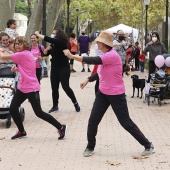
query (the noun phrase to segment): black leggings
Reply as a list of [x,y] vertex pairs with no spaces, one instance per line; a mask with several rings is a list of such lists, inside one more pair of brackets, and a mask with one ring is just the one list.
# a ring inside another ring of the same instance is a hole
[[36,76],[40,84],[40,81],[42,77],[42,68],[36,68]]
[[149,69],[148,82],[150,82],[151,76],[150,74],[153,73],[155,73],[156,68],[157,68],[154,62],[155,61],[149,61]]
[[[70,64],[73,65],[74,63],[74,59],[70,59]],[[74,55],[77,53],[75,52],[70,52]]]
[[51,74],[50,77],[51,81],[52,95],[53,102],[53,106],[58,106],[59,94],[59,83],[61,82],[62,87],[65,92],[69,98],[70,98],[74,105],[77,101],[73,91],[70,87],[69,83],[70,75],[70,67],[63,67],[59,69],[53,68],[52,66],[51,70]]
[[126,99],[125,94],[117,95],[106,95],[100,92],[100,90],[98,90],[93,106],[89,120],[88,125],[88,130],[87,134],[88,142],[87,148],[92,149],[94,149],[96,144],[96,138],[98,126],[109,106],[111,105],[112,108],[118,120],[122,127],[126,130],[142,145],[146,147],[149,147],[151,143],[148,140],[133,121],[131,119],[128,112],[127,103]]
[[25,131],[19,112],[19,108],[23,102],[27,99],[28,99],[31,104],[32,107],[36,116],[46,121],[58,129],[61,129],[62,125],[53,117],[47,113],[44,112],[41,107],[40,102],[40,98],[38,90],[37,92],[23,93],[19,90],[17,90],[16,93],[13,98],[11,103],[9,111],[14,121],[20,132],[24,132]]

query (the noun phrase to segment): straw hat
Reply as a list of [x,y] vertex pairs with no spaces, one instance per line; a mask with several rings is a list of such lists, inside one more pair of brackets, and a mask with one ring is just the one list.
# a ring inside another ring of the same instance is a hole
[[95,40],[96,41],[103,43],[111,47],[113,47],[113,43],[114,35],[110,33],[105,31],[101,31],[99,35]]

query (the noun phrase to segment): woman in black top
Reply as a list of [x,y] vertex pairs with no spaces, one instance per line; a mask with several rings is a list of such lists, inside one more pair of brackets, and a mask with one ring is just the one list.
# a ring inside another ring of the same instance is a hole
[[77,112],[81,111],[80,110],[80,107],[75,96],[73,91],[70,87],[69,85],[70,73],[70,67],[68,59],[64,54],[62,50],[67,49],[68,40],[67,39],[67,35],[62,30],[58,29],[57,30],[53,30],[51,37],[45,36],[41,34],[37,31],[35,33],[37,36],[47,42],[51,43],[51,45],[47,47],[44,51],[45,55],[46,53],[51,54],[52,58],[51,59],[51,76],[50,74],[52,93],[53,105],[51,109],[50,108],[49,113],[51,112],[58,111],[59,90],[59,83],[61,82],[63,89],[68,96],[72,101],[74,105]]

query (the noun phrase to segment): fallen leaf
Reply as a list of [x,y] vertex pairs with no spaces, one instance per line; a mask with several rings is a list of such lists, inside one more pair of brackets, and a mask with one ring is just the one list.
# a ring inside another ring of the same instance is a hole
[[145,159],[149,158],[149,156],[133,156],[133,159]]
[[157,162],[160,163],[168,163],[165,161],[160,161],[162,162]]
[[111,165],[114,166],[120,165],[122,163],[115,161],[111,161],[107,160],[106,163]]
[[5,137],[0,137],[0,141],[1,140],[5,139]]
[[114,145],[112,144],[108,145],[104,145],[107,147]]
[[166,146],[170,146],[170,144],[166,144]]

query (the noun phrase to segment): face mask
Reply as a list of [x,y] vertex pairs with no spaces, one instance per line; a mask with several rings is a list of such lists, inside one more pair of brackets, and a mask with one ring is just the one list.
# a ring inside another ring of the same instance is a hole
[[85,34],[86,33],[82,33],[83,37]]
[[152,37],[152,41],[155,42],[157,41],[157,37]]
[[119,40],[121,41],[125,39],[125,37],[123,36],[119,36]]
[[55,35],[53,34],[52,33],[50,37],[52,38],[55,38]]
[[0,44],[4,47],[8,47],[9,46],[9,42],[8,44],[4,45],[6,44]]

